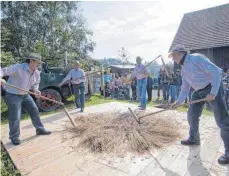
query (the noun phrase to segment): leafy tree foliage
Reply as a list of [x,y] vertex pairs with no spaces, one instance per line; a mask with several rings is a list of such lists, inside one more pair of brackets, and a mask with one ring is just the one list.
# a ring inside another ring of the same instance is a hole
[[85,24],[85,19],[82,14],[80,7],[80,3],[75,1],[26,1],[1,1],[1,7],[2,13],[1,24],[2,28],[1,33],[2,65],[8,65],[12,62],[22,62],[29,52],[36,52],[40,53],[45,61],[52,66],[63,66],[66,53],[68,54],[68,60],[82,59],[81,60],[89,59],[89,53],[94,51],[95,44],[91,39],[92,31],[88,30]]

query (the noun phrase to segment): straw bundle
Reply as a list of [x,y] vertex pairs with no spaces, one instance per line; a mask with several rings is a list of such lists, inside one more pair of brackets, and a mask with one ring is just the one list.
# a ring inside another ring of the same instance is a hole
[[112,112],[94,114],[90,114],[87,116],[83,116],[77,117],[75,121],[78,127],[67,127],[66,130],[71,136],[71,138],[79,140],[77,147],[90,149],[93,152],[118,153],[132,152],[143,153],[153,148],[159,148],[172,143],[177,140],[180,136],[177,126],[177,122],[162,118],[158,115],[154,116],[150,116],[144,119],[140,125],[133,119],[129,112],[123,113],[117,112]]

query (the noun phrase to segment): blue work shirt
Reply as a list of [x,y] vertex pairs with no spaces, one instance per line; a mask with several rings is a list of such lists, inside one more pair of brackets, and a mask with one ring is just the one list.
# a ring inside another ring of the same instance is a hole
[[216,96],[218,92],[222,77],[222,70],[210,61],[206,56],[199,54],[187,54],[185,58],[184,63],[180,66],[182,67],[181,72],[182,80],[181,91],[179,96],[177,100],[178,105],[179,104],[183,102],[187,96],[191,87],[196,91],[204,88],[209,84],[211,84],[212,88],[210,93]]
[[66,81],[71,80],[71,83],[74,84],[79,84],[83,82],[83,84],[86,80],[85,73],[82,69],[78,68],[80,69],[75,69],[75,68],[71,70],[63,80],[61,83],[65,83]]
[[[22,63],[24,64],[16,64],[9,67],[3,68],[0,69],[0,75],[1,79],[3,76],[9,76],[7,83],[23,89],[27,91],[31,90],[38,91],[40,80],[40,71],[36,69],[34,72],[30,71],[29,66],[27,63]],[[8,92],[14,94],[20,94],[18,95],[28,94],[27,92],[21,91],[6,85],[5,84],[4,89]]]

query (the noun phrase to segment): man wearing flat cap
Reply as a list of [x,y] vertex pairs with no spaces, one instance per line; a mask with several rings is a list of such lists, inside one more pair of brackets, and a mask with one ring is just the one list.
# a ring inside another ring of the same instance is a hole
[[[71,82],[73,85],[73,89],[75,96],[75,100],[76,108],[81,108],[80,112],[81,111],[82,112],[84,111],[85,97],[85,80],[86,82],[85,72],[79,67],[81,66],[79,62],[80,61],[76,61],[75,66],[75,68],[71,70],[68,74],[59,85],[60,86],[64,85],[67,81],[71,80]],[[80,91],[80,95],[79,93]]]
[[[211,62],[206,56],[199,54],[190,54],[183,45],[177,44],[168,55],[173,58],[174,62],[181,65],[181,70],[182,82],[181,91],[177,100],[172,106],[176,107],[175,106],[180,104],[184,101],[188,94],[191,86],[194,90],[191,99],[192,101],[204,98],[206,97],[214,113],[215,120],[220,130],[221,137],[224,143],[225,150],[225,154],[221,156],[217,161],[221,164],[229,164],[229,116],[226,105],[225,100],[225,94],[222,82],[222,73],[221,69]],[[199,117],[201,116],[203,108],[204,108],[205,102],[198,102],[200,103],[191,104],[189,107],[187,116],[190,129],[189,130],[189,138],[186,140],[182,140],[181,143],[183,145],[200,145],[199,126]]]
[[[33,124],[36,129],[36,135],[44,135],[51,134],[51,132],[45,129],[40,119],[39,111],[32,97],[27,93],[5,85],[5,80],[1,78],[4,76],[9,76],[7,83],[20,88],[28,91],[31,90],[37,94],[41,94],[39,90],[38,91],[40,80],[40,72],[37,68],[41,63],[41,56],[35,53],[31,53],[26,60],[26,63],[20,64],[16,64],[9,67],[3,68],[0,69],[1,85],[5,88],[6,93],[3,97],[8,107],[8,118],[10,131],[9,134],[11,140],[14,145],[19,145],[20,143],[19,134],[20,136],[20,124],[22,104],[25,109],[30,115]],[[40,97],[35,97],[38,98]]]

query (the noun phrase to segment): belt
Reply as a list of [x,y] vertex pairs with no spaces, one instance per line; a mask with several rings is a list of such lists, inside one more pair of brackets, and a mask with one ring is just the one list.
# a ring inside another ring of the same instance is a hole
[[207,86],[201,89],[200,89],[196,91],[201,91],[206,89],[211,88],[211,84],[208,84]]
[[140,78],[142,79],[137,79],[139,80],[148,79],[146,78]]

